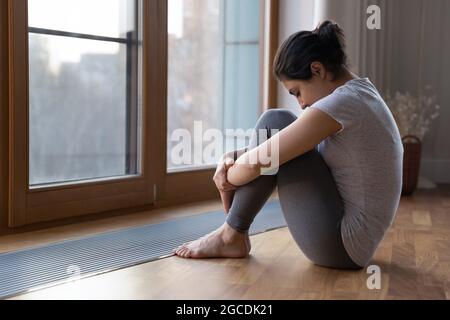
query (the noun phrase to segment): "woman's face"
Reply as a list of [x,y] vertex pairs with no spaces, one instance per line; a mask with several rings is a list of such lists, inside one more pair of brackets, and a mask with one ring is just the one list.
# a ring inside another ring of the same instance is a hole
[[315,62],[311,64],[312,75],[313,74],[312,78],[308,80],[288,80],[288,79],[281,81],[290,94],[296,97],[302,110],[306,109],[308,107],[313,104],[317,101],[331,94],[333,90],[331,84],[331,75],[328,73],[320,62]]

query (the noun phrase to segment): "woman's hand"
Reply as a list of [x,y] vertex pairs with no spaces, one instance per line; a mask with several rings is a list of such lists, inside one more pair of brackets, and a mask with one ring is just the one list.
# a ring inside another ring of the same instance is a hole
[[228,213],[231,206],[235,191],[238,188],[227,181],[227,172],[230,167],[234,164],[234,160],[231,155],[231,153],[226,153],[220,159],[215,173],[213,179],[220,193],[221,199],[226,213]]
[[234,160],[230,155],[229,153],[225,153],[221,158],[218,163],[216,171],[214,175],[213,179],[219,191],[226,192],[236,190],[237,187],[231,184],[227,181],[227,172],[230,167],[234,164]]
[[234,190],[232,191],[228,191],[226,192],[220,191],[220,194],[224,209],[226,214],[228,214],[232,204],[235,192]]

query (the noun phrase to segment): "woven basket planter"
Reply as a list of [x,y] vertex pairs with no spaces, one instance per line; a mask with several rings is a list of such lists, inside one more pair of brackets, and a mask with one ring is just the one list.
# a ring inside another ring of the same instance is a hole
[[419,138],[413,135],[408,135],[404,137],[402,139],[404,149],[403,176],[402,195],[406,196],[410,196],[415,190],[417,186],[419,175],[420,170],[421,154],[421,142]]

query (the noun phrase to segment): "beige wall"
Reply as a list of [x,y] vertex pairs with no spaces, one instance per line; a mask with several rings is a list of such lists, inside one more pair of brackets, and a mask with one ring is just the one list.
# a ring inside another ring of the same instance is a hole
[[[449,88],[450,80],[450,0],[396,0],[397,4],[395,11],[397,18],[396,45],[393,51],[393,60],[391,72],[392,83],[391,88],[404,91],[408,90],[416,94],[418,86],[432,85],[436,92],[441,106],[441,114],[423,141],[423,160],[422,173],[436,182],[450,183],[450,92]],[[421,19],[424,19],[424,41],[421,45],[419,41],[420,37]]]

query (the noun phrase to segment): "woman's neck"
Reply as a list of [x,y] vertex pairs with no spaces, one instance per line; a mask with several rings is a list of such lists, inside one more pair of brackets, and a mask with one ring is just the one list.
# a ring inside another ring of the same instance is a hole
[[339,78],[335,79],[332,82],[336,89],[337,88],[343,85],[344,85],[349,81],[355,79],[359,79],[359,77],[355,74],[350,71],[351,70],[345,69],[342,73]]

